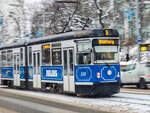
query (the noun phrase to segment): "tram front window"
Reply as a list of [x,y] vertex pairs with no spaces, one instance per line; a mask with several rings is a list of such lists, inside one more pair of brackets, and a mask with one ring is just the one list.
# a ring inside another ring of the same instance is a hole
[[117,63],[118,62],[117,58],[118,60],[118,47],[116,46],[95,46],[94,49],[94,63],[100,63],[111,62],[109,63],[113,62],[111,63]]
[[114,60],[114,53],[108,53],[110,52],[105,53],[103,52],[101,53],[95,52],[95,60]]

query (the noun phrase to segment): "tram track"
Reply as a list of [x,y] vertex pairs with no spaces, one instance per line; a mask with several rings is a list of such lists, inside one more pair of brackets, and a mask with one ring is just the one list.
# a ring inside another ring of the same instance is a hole
[[103,101],[117,102],[127,104],[142,105],[150,106],[150,99],[145,97],[149,95],[150,95],[150,89],[143,89],[127,88],[121,88],[120,93],[120,94],[113,95],[111,98],[101,98],[95,101],[105,100]]
[[[150,106],[150,100],[140,99],[135,98],[123,97],[113,96],[116,98],[103,99],[99,99],[101,100],[113,102],[117,102],[125,104],[131,104],[142,105],[146,106],[144,105]],[[117,98],[119,99],[116,99]]]
[[120,91],[121,93],[125,93],[138,94],[150,95],[150,88],[148,89],[141,89],[127,88],[121,88]]

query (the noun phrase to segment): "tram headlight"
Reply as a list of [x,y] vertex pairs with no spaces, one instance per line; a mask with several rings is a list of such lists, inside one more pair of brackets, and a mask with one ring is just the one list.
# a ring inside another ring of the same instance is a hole
[[100,72],[97,72],[97,77],[99,80],[100,76]]
[[120,77],[120,75],[118,71],[117,77]]
[[112,75],[112,71],[110,70],[108,70],[107,73],[107,75]]

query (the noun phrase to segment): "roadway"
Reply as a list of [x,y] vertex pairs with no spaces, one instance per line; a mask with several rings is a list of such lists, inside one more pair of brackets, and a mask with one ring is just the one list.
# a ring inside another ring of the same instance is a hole
[[149,84],[147,89],[138,89],[137,90],[136,85],[125,85],[124,87],[120,89],[120,92],[125,93],[139,94],[148,95],[150,95],[150,86]]
[[43,99],[45,100],[39,98],[20,95],[13,93],[1,90],[0,91],[0,113],[106,113],[106,112],[94,110],[94,109],[85,108],[77,106],[73,106],[68,104],[56,102],[48,100]]
[[141,113],[141,111],[144,113],[150,113],[150,85],[148,89],[136,89],[136,86],[131,85],[133,86],[125,86],[121,89],[120,93],[116,94],[111,97],[91,97],[93,98],[87,97],[77,97],[73,95],[53,94],[52,94],[48,92],[30,91],[24,90],[20,90],[5,88],[0,87],[0,113],[65,113],[108,113],[112,112],[117,113],[130,113],[132,112]]

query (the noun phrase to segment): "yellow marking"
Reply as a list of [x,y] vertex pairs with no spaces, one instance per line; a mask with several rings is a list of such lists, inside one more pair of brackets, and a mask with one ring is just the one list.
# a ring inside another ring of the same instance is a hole
[[44,44],[43,49],[47,49],[52,47],[49,45],[45,45]]
[[146,51],[147,49],[146,45],[145,47],[144,45],[142,48],[141,46],[141,51]]
[[108,36],[109,34],[109,30],[105,30],[105,35]]
[[115,44],[114,40],[99,40],[99,44],[109,44],[114,45]]

